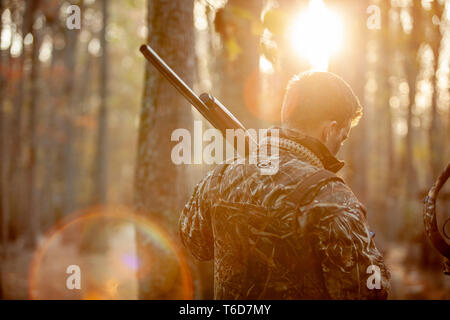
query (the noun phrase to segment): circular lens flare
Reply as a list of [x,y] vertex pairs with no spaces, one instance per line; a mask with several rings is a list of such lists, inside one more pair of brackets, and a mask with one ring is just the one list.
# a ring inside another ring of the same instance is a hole
[[[169,234],[156,223],[145,217],[133,213],[125,208],[95,208],[67,219],[49,232],[35,253],[30,266],[29,279],[29,295],[31,299],[137,299],[139,287],[143,284],[151,290],[150,299],[164,299],[168,297],[175,299],[192,299],[193,289],[190,270],[183,252]],[[74,288],[70,286],[75,274],[68,272],[68,267],[74,265],[79,269],[80,288]]]

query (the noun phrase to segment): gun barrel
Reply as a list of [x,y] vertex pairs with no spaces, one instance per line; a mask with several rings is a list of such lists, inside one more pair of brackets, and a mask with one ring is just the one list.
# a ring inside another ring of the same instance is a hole
[[212,123],[214,126],[225,134],[227,129],[241,129],[245,131],[247,130],[236,117],[219,101],[211,95],[206,93],[200,94],[200,98],[205,105],[207,106],[210,111]]
[[[230,138],[226,133],[226,129],[241,129],[239,135],[242,135],[245,140],[246,148],[244,152],[243,157],[247,156],[248,150],[249,137],[246,133],[246,129],[241,123],[227,108],[211,95],[205,93],[198,97],[188,85],[178,76],[150,46],[146,45],[141,45],[140,50],[145,57],[175,88],[182,95],[200,112],[202,116],[208,120],[212,126],[219,130],[226,139],[230,139],[229,143],[231,143],[234,147],[234,134]],[[253,139],[250,140],[254,143]]]
[[210,120],[207,113],[208,108],[200,99],[182,79],[168,66],[150,46],[146,45],[142,45],[140,48],[141,52],[150,63],[174,86],[176,90],[186,98],[209,122]]

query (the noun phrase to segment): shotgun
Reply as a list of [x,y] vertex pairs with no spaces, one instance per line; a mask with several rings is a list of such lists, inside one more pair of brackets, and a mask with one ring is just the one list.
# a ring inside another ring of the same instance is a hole
[[[240,121],[219,101],[214,97],[207,93],[202,93],[199,98],[194,92],[165,62],[149,45],[141,45],[140,50],[143,55],[175,88],[189,103],[197,109],[200,113],[212,126],[220,131],[222,135],[234,149],[239,157],[244,158],[250,157],[250,162],[255,161],[254,152],[258,147],[258,143],[254,136],[250,134]],[[275,158],[269,158],[273,155],[271,146],[271,156],[265,153],[265,148],[262,148],[262,153],[258,149],[257,164],[259,170],[262,175],[274,175],[278,170],[278,153],[275,147]],[[239,141],[244,141],[243,148],[239,148]],[[225,161],[236,159],[235,154]],[[226,133],[230,128],[233,134]],[[271,145],[278,146],[277,141]],[[268,135],[273,136],[269,131]],[[277,132],[274,136],[278,137]]]
[[139,50],[149,62],[174,86],[176,90],[188,100],[213,127],[221,131],[222,135],[226,138],[226,129],[241,129],[245,132],[246,130],[240,121],[219,101],[211,95],[207,93],[202,93],[199,98],[193,91],[164,61],[149,45],[142,45]]

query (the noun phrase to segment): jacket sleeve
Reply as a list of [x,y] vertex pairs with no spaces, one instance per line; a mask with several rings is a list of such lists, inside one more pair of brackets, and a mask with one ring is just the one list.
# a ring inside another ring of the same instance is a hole
[[179,221],[179,231],[182,243],[198,260],[206,261],[212,259],[214,255],[214,247],[210,213],[209,210],[208,199],[207,199],[210,186],[211,172],[197,185],[191,197],[185,206],[181,214]]
[[331,299],[386,299],[390,289],[390,275],[385,265],[382,257],[375,244],[367,222],[365,210],[348,187],[340,182],[332,182],[323,188],[308,209],[308,215],[312,220],[311,226],[312,246],[321,266],[325,286]]

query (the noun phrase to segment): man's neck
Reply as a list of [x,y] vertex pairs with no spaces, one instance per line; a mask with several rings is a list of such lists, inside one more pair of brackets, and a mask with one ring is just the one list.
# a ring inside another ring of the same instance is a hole
[[295,127],[287,125],[283,125],[282,128],[283,128],[296,131],[297,132],[300,134],[310,137],[311,137],[319,141],[323,144],[325,145],[325,141],[323,141],[322,136],[318,131],[320,130],[308,130],[302,129]]
[[296,141],[306,147],[319,157],[325,168],[331,171],[336,172],[340,170],[344,166],[344,162],[340,161],[332,154],[328,148],[325,143],[315,137],[308,134],[303,130],[302,130],[285,126],[279,128],[285,133],[281,135]]

